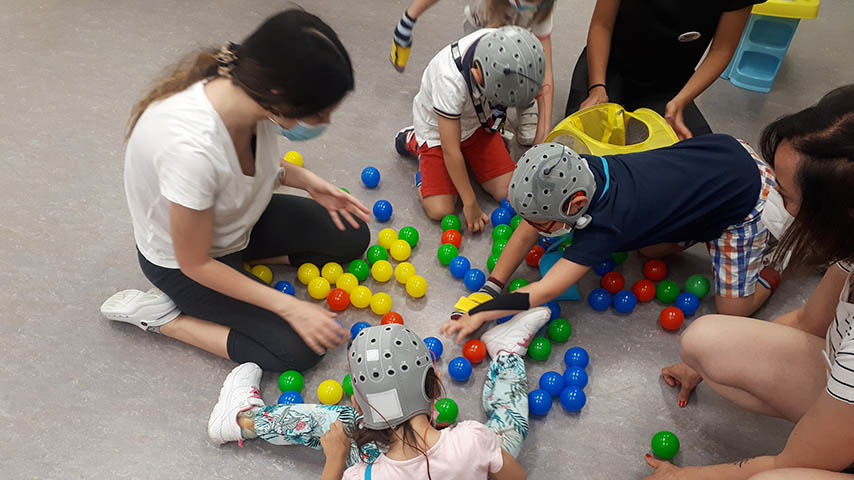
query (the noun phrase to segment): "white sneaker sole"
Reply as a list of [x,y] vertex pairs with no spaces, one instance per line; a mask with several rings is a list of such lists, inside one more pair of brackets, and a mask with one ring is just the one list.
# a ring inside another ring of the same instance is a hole
[[167,295],[158,289],[153,289],[146,292],[133,289],[116,292],[101,304],[100,309],[103,316],[112,321],[119,321],[135,325],[144,330],[151,326],[159,326],[169,322],[178,315],[177,307]]
[[519,313],[506,322],[490,329],[481,336],[481,340],[486,344],[488,353],[494,358],[501,352],[515,353],[521,355],[527,354],[527,346],[533,337],[549,320],[552,312],[546,307],[538,307]]
[[[212,411],[208,424],[208,435],[213,444],[220,445],[232,441],[238,441],[240,437],[240,429],[236,418],[240,405],[235,403],[233,392],[236,386],[248,384],[259,387],[262,371],[256,363],[248,362],[235,367],[226,378],[221,389],[217,402]],[[225,426],[230,424],[236,425],[238,438],[231,439],[224,438]]]

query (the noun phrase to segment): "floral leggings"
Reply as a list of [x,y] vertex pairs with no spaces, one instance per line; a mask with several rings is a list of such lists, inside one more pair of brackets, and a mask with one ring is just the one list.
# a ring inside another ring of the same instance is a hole
[[[482,394],[483,407],[488,417],[485,425],[500,437],[503,449],[516,458],[528,433],[528,389],[524,361],[520,356],[513,354],[501,354],[491,362]],[[340,420],[348,430],[356,428],[362,417],[353,407],[335,405],[295,404],[291,405],[272,405],[262,408],[255,417],[255,433],[261,438],[275,445],[301,445],[316,449],[321,449],[320,437],[324,435],[335,421]],[[360,450],[352,443],[346,466],[361,462],[372,463],[382,452],[374,444],[367,444]]]

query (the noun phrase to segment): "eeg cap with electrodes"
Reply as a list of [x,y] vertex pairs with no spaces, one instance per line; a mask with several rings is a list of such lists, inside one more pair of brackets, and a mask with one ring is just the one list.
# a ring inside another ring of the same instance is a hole
[[425,381],[428,371],[434,368],[430,353],[422,339],[401,324],[390,324],[364,328],[353,340],[348,350],[348,358],[354,394],[363,412],[365,428],[379,430],[396,427],[418,414],[431,414],[433,400],[426,394]]
[[532,103],[541,89],[545,73],[545,55],[542,44],[529,30],[516,26],[505,26],[488,33],[479,39],[472,58],[473,62],[479,64],[483,73],[481,89],[486,100],[494,104],[499,104],[507,107],[526,106]]

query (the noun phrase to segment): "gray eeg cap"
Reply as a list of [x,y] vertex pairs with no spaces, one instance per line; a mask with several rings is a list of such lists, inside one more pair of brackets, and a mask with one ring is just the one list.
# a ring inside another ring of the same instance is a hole
[[425,379],[429,370],[434,368],[428,348],[420,338],[403,325],[389,324],[364,328],[352,342],[348,350],[348,360],[354,392],[363,414],[366,428],[376,430],[396,427],[418,414],[431,414],[432,402],[425,390]]
[[517,163],[508,188],[508,199],[518,214],[527,220],[561,222],[575,228],[583,228],[590,222],[590,217],[585,215],[590,201],[574,215],[565,214],[563,207],[577,192],[582,191],[590,200],[596,190],[596,182],[586,160],[566,146],[555,143],[546,143],[534,146],[524,153]]
[[529,30],[516,26],[505,26],[488,33],[479,39],[473,55],[473,61],[479,63],[483,72],[483,84],[481,88],[485,98],[493,104],[498,104],[508,107],[526,106],[533,102],[541,88],[545,73],[545,54],[541,43]]

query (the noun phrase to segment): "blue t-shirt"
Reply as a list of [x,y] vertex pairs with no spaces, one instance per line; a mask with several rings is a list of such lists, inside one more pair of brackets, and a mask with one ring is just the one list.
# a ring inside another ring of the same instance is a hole
[[757,203],[761,189],[761,176],[755,160],[739,141],[728,135],[712,134],[689,139],[668,147],[638,153],[604,156],[608,163],[610,181],[608,190],[599,198],[605,187],[605,173],[601,158],[584,154],[595,177],[597,188],[587,212],[593,219],[586,228],[575,231],[572,245],[564,251],[564,258],[582,265],[595,266],[613,252],[634,250],[664,242],[707,241],[718,238],[727,227],[742,223]]

